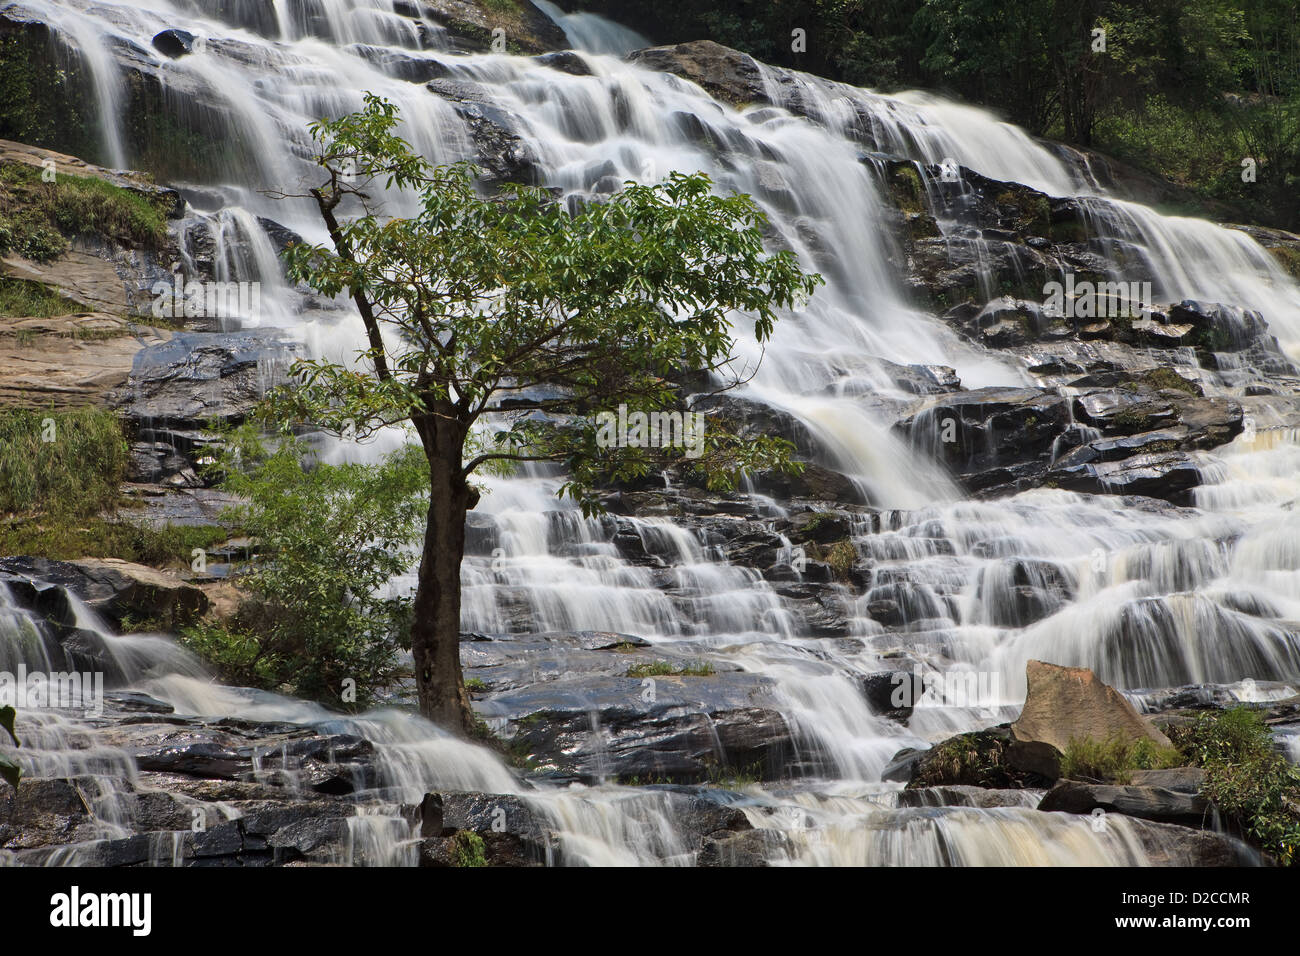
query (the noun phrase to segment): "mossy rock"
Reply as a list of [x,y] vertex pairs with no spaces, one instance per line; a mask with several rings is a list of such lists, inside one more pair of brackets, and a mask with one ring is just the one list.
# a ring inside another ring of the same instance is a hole
[[948,739],[927,750],[917,763],[907,789],[963,785],[1001,789],[1020,789],[1050,785],[1050,779],[1039,774],[1018,770],[1011,766],[1009,759],[1013,741],[1009,727],[999,727],[963,734]]

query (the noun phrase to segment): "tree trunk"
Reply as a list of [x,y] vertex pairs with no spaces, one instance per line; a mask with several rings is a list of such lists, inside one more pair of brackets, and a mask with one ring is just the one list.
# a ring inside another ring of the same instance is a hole
[[411,638],[420,713],[441,727],[466,736],[473,731],[473,719],[459,656],[461,593],[460,569],[464,553],[466,513],[477,504],[478,496],[461,477],[464,431],[454,419],[431,416],[415,421],[430,464],[430,500],[415,599]]

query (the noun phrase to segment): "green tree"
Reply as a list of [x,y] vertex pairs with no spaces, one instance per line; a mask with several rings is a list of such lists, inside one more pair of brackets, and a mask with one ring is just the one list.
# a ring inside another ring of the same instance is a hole
[[[428,463],[429,500],[413,610],[411,641],[421,713],[443,726],[469,733],[473,721],[459,663],[460,579],[467,513],[480,499],[470,479],[478,469],[518,462],[556,462],[571,476],[562,489],[589,511],[598,509],[597,482],[640,476],[672,455],[673,448],[603,447],[596,418],[620,405],[648,413],[681,409],[681,395],[673,379],[689,372],[734,385],[732,319],[744,314],[760,341],[770,336],[778,308],[794,306],[811,294],[821,277],[803,273],[791,252],[765,253],[762,240],[765,217],[748,196],[716,197],[706,176],[674,174],[657,186],[631,184],[607,201],[572,211],[545,190],[511,185],[492,197],[478,195],[470,166],[433,167],[398,136],[396,107],[370,94],[362,111],[312,125],[326,181],[311,191],[331,240],[330,246],[297,244],[285,252],[290,276],[327,295],[348,294],[363,323],[368,347],[351,366],[316,359],[296,366],[296,386],[282,397],[291,412],[332,428],[355,427],[359,435],[394,421],[412,424]],[[749,442],[714,430],[688,466],[716,488],[730,487],[746,471],[787,465],[790,445],[775,438]],[[381,214],[371,190],[413,195],[415,212],[407,218]],[[342,217],[345,202],[356,203],[356,216]]]

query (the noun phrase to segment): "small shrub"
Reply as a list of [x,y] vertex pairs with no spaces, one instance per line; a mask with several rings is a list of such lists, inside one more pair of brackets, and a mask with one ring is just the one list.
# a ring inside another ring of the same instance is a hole
[[[250,595],[229,624],[192,628],[184,632],[182,640],[228,679],[274,689],[350,709],[362,709],[398,677],[397,652],[410,646],[410,595],[386,593],[390,580],[410,569],[427,505],[427,468],[423,454],[412,445],[375,465],[327,465],[305,461],[305,445],[290,439],[271,452],[245,430],[230,437],[223,487],[247,502],[227,512],[227,518],[255,540],[256,554],[235,576]],[[355,689],[355,699],[340,695],[344,687]]]
[[1222,712],[1201,713],[1188,725],[1171,729],[1171,737],[1190,764],[1202,767],[1206,773],[1205,795],[1256,844],[1276,857],[1285,866],[1295,865],[1300,857],[1300,769],[1290,764],[1276,748],[1267,727],[1259,713],[1243,706]]
[[704,660],[693,661],[683,665],[678,666],[663,660],[633,664],[627,669],[626,676],[632,678],[642,678],[662,676],[711,676],[716,672],[713,664]]
[[923,760],[913,781],[908,784],[909,789],[961,784],[995,787],[1007,786],[1005,754],[1006,741],[992,734],[977,732],[957,736],[944,741],[932,748]]

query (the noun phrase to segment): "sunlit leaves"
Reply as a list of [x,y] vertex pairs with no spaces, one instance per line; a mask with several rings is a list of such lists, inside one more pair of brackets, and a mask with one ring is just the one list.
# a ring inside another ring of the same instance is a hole
[[[652,450],[597,452],[589,444],[591,414],[621,403],[644,409],[680,407],[683,396],[674,382],[684,374],[732,379],[733,324],[745,323],[760,342],[770,336],[779,312],[807,300],[822,279],[803,273],[791,251],[764,251],[765,215],[747,195],[716,196],[708,176],[672,173],[658,185],[630,184],[606,201],[572,211],[546,189],[511,184],[492,196],[481,195],[470,165],[431,166],[395,133],[399,116],[391,103],[369,96],[363,111],[313,126],[331,180],[322,196],[326,205],[354,193],[363,201],[363,213],[339,221],[334,248],[297,244],[286,255],[289,277],[327,295],[349,294],[367,304],[383,337],[383,356],[361,352],[355,370],[319,361],[296,365],[297,387],[278,396],[283,412],[334,427],[345,420],[364,427],[437,413],[453,415],[465,432],[486,411],[497,414],[497,446],[469,460],[467,471],[501,457],[562,462],[573,476],[567,492],[582,497],[602,467],[608,476],[641,472],[657,465]],[[701,463],[718,482],[734,484],[737,469],[771,465],[781,458],[775,445],[728,443],[719,436]],[[388,196],[394,215],[379,215],[367,190],[380,183],[405,193]]]

